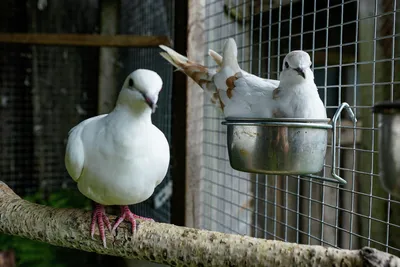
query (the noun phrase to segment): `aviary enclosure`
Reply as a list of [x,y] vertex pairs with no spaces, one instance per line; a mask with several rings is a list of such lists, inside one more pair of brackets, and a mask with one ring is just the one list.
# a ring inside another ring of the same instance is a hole
[[[400,95],[398,61],[400,55],[398,5],[397,0],[281,0],[121,1],[101,0],[79,1],[22,0],[0,2],[0,165],[0,179],[18,195],[31,201],[59,208],[91,209],[90,201],[80,195],[64,167],[64,154],[68,130],[83,119],[111,110],[125,76],[136,68],[149,68],[159,73],[165,83],[153,121],[167,136],[171,149],[171,165],[168,175],[149,200],[131,208],[140,215],[152,217],[155,221],[230,234],[238,234],[262,239],[283,241],[287,244],[319,245],[328,248],[336,248],[345,253],[369,247],[400,257],[400,200],[382,187],[379,156],[389,152],[381,149],[379,141],[379,119],[372,109],[377,102],[398,100]],[[226,126],[220,123],[225,119],[207,100],[201,88],[183,74],[174,70],[159,54],[161,44],[171,47],[191,60],[213,68],[218,67],[208,54],[209,48],[221,53],[225,41],[232,36],[238,45],[238,62],[243,70],[264,78],[279,79],[283,58],[289,51],[301,49],[309,53],[319,94],[331,119],[342,102],[348,102],[358,121],[355,125],[345,113],[337,120],[336,146],[332,146],[331,131],[328,137],[328,146],[323,170],[314,176],[270,175],[243,172],[233,169],[229,161]],[[17,262],[18,266],[99,266],[118,261],[118,266],[147,266],[147,261],[130,260],[65,249],[6,235],[0,235],[0,267],[2,258]],[[200,264],[201,260],[170,255],[163,260],[148,256],[139,258],[169,265]],[[254,266],[246,260],[249,254],[243,254],[236,266]],[[345,180],[345,184],[332,181],[332,168]],[[349,266],[361,266],[359,262],[349,260]],[[331,157],[332,148],[336,150],[335,162]],[[219,266],[210,260],[203,265]],[[81,259],[79,264],[70,260],[75,257]],[[104,252],[100,254],[122,255]]]

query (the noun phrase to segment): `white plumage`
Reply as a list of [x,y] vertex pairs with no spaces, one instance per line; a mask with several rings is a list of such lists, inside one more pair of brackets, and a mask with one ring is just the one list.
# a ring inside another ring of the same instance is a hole
[[211,103],[223,111],[224,117],[253,118],[270,118],[274,117],[299,118],[326,118],[326,111],[324,105],[319,97],[313,74],[310,68],[311,63],[309,55],[303,51],[292,51],[285,57],[282,71],[280,75],[280,80],[265,79],[249,73],[241,69],[237,61],[237,47],[234,39],[230,38],[224,43],[223,56],[210,49],[209,54],[218,65],[218,70],[211,70],[190,60],[164,45],[159,46],[166,52],[159,53],[169,62],[190,77],[209,95]]
[[300,50],[296,50],[287,54],[283,62],[283,69],[280,75],[280,81],[279,88],[274,90],[274,98],[277,102],[277,107],[275,111],[275,117],[294,118],[302,118],[323,119],[327,119],[326,109],[319,96],[317,87],[314,81],[314,75],[310,67],[312,63],[309,54]]
[[[155,188],[164,178],[168,169],[170,156],[168,143],[163,133],[151,123],[151,115],[154,111],[162,85],[162,80],[158,74],[149,70],[139,69],[130,74],[126,79],[117,101],[116,106],[109,114],[101,115],[85,120],[70,130],[65,157],[66,168],[71,177],[77,182],[80,192],[98,204],[94,214],[93,220],[97,220],[100,228],[103,222],[110,228],[105,218],[103,205],[120,205],[124,206],[139,203],[146,200],[152,195]],[[127,207],[122,207],[122,219],[116,222],[114,230],[123,219],[131,221],[135,231],[135,224],[134,219],[140,217],[131,213]],[[100,229],[100,233],[105,244],[104,230]],[[92,237],[94,229],[92,220]]]
[[272,117],[272,113],[275,103],[272,99],[272,93],[274,89],[278,87],[280,81],[261,78],[244,71],[240,69],[237,60],[237,47],[234,39],[230,38],[225,42],[223,50],[223,57],[214,51],[210,49],[209,54],[216,62],[219,66],[219,70],[211,70],[206,67],[191,61],[170,48],[162,45],[160,46],[165,52],[159,53],[173,65],[190,77],[208,94],[211,102],[218,108],[223,111],[224,117],[234,117],[265,118]]

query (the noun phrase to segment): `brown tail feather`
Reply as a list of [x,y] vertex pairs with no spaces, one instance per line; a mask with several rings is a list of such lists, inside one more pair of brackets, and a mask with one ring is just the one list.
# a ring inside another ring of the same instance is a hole
[[160,55],[163,57],[180,71],[184,73],[192,79],[210,96],[210,100],[214,105],[223,110],[224,106],[221,100],[217,89],[213,81],[213,77],[216,72],[212,72],[206,67],[190,60],[186,57],[178,53],[172,49],[163,45],[160,45],[160,48],[166,52],[160,52]]
[[183,72],[190,77],[204,89],[202,85],[205,82],[212,81],[212,75],[209,74],[208,68],[202,65],[189,60],[188,58],[176,52],[172,49],[163,45],[159,47],[165,51],[160,53],[165,59],[178,69]]

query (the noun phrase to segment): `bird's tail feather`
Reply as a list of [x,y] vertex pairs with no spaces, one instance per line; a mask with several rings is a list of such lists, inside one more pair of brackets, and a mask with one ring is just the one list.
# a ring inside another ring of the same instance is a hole
[[204,84],[212,81],[213,72],[212,74],[208,68],[202,65],[189,60],[188,58],[178,53],[172,49],[164,45],[160,45],[160,48],[166,52],[160,52],[160,55],[163,57],[180,71],[181,71],[191,78],[204,89]]
[[160,54],[169,62],[174,66],[179,69],[180,69],[182,65],[183,65],[189,61],[188,58],[176,52],[172,49],[166,46],[162,45],[160,45],[160,48],[164,50],[166,52],[161,52]]
[[229,67],[234,71],[236,72],[240,70],[239,63],[238,65],[237,58],[237,46],[235,41],[233,38],[229,38],[225,43],[223,50],[223,56],[222,63],[222,67]]
[[234,81],[237,80],[241,73],[241,70],[237,61],[237,46],[235,41],[233,38],[229,38],[225,43],[223,49],[223,56],[220,55],[213,51],[209,51],[209,55],[216,61],[220,68],[220,70],[215,74],[213,79],[215,84],[218,89],[228,91],[228,98],[231,93],[234,87]]
[[213,50],[211,49],[210,48],[208,53],[211,58],[216,62],[218,66],[222,66],[223,60],[222,56]]
[[186,57],[178,53],[172,49],[163,45],[159,47],[165,51],[159,53],[163,57],[180,71],[184,73],[196,82],[210,97],[211,102],[216,106],[223,110],[223,105],[219,98],[218,91],[214,83],[213,78],[215,71],[211,71],[206,67],[200,64],[194,62],[190,60]]

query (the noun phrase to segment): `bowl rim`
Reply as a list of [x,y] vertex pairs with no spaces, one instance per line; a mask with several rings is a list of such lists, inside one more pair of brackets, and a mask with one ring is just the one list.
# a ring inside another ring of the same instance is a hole
[[315,119],[309,118],[311,119],[297,118],[253,118],[233,117],[226,117],[224,121],[222,122],[231,123],[237,122],[244,123],[254,123],[275,122],[289,122],[310,123],[326,123],[328,124],[331,120],[330,118],[324,119]]
[[376,103],[372,108],[372,112],[374,113],[383,114],[387,114],[400,113],[400,101],[398,100],[394,101],[384,101]]

